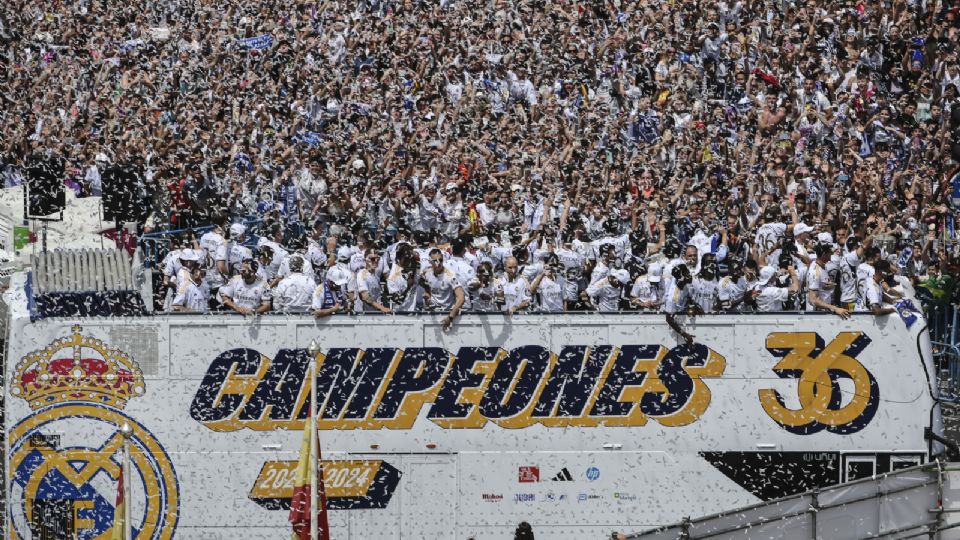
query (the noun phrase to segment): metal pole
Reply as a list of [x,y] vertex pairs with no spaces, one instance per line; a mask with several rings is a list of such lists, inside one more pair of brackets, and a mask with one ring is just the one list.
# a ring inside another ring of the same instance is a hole
[[315,415],[317,410],[316,381],[315,371],[316,369],[316,355],[310,355],[310,366],[308,372],[310,379],[310,412],[308,416],[308,421],[311,422],[310,431],[310,492],[310,508],[311,512],[310,521],[310,540],[318,540],[318,522],[317,518],[319,513],[318,503],[318,470],[319,468],[317,446],[318,446]]
[[123,470],[124,508],[124,513],[123,517],[124,523],[124,527],[123,534],[124,540],[132,540],[132,528],[131,517],[132,495],[130,490],[131,484],[131,469],[130,464],[131,460],[130,449],[130,438],[132,435],[132,428],[128,423],[124,423],[120,430],[124,438],[123,447],[123,461],[122,466]]

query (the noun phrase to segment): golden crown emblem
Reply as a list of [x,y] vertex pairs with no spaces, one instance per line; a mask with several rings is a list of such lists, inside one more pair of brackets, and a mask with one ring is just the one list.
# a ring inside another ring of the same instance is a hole
[[145,388],[142,372],[134,361],[126,353],[109,347],[100,340],[79,334],[82,327],[74,325],[72,335],[55,341],[43,349],[34,351],[23,357],[17,365],[11,393],[15,396],[25,399],[33,410],[57,403],[83,401],[112,406],[120,409],[124,408],[128,400],[144,394]]

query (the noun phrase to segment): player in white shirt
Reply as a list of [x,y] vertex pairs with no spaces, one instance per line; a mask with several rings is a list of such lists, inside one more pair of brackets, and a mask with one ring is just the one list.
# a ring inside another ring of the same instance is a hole
[[365,254],[365,267],[358,272],[356,277],[358,298],[361,303],[356,311],[371,312],[391,313],[394,311],[382,303],[382,289],[379,272],[382,260],[378,252],[373,249],[368,249]]
[[314,316],[318,318],[329,316],[338,313],[351,311],[353,301],[348,290],[351,279],[350,271],[334,267],[327,272],[325,280],[315,289],[312,300],[311,309]]
[[691,290],[691,298],[699,307],[705,313],[711,313],[715,312],[718,298],[718,282],[716,278],[716,264],[711,262],[704,265],[689,287]]
[[837,284],[831,281],[830,273],[828,269],[833,252],[831,244],[818,244],[813,248],[817,258],[810,263],[807,273],[807,296],[808,304],[816,310],[832,312],[843,319],[849,318],[849,310],[833,305],[832,302]]
[[464,302],[465,295],[462,286],[453,271],[448,268],[444,267],[444,256],[442,251],[436,247],[429,252],[431,268],[421,272],[421,279],[426,290],[425,296],[429,295],[428,305],[440,310],[449,310],[449,314],[440,321],[445,330],[450,328],[454,320],[459,314]]
[[302,272],[305,262],[302,255],[292,255],[289,262],[290,275],[281,279],[274,289],[273,296],[273,301],[275,309],[282,312],[306,312],[312,307],[313,294],[317,287],[313,279]]
[[717,299],[721,310],[727,312],[739,312],[743,311],[744,303],[747,297],[748,291],[752,292],[754,298],[760,292],[752,289],[745,277],[741,263],[737,260],[730,260],[728,263],[728,275],[720,279],[717,289]]
[[842,256],[838,262],[841,277],[840,281],[841,293],[840,299],[841,307],[850,310],[854,310],[857,299],[857,269],[862,262],[865,255],[865,250],[871,240],[869,237],[862,245],[856,237],[850,237],[847,241],[847,245],[848,251]]
[[599,255],[596,260],[596,264],[590,276],[590,282],[593,283],[608,276],[613,268],[614,262],[616,258],[616,248],[611,244],[602,244],[598,250]]
[[[489,261],[482,261],[478,267],[476,278],[469,283],[467,288],[473,311],[482,312],[495,312],[499,311],[496,302],[498,295],[498,281],[493,278],[493,264]],[[502,296],[502,290],[499,295]]]
[[216,223],[211,230],[203,234],[199,241],[200,248],[204,250],[207,259],[213,262],[220,247],[226,244],[226,240],[223,234],[223,230],[220,224]]
[[539,310],[552,313],[565,311],[567,301],[575,300],[575,297],[569,298],[565,280],[561,272],[562,266],[556,254],[549,254],[542,270],[535,278],[530,285],[530,295],[538,299]]
[[647,270],[646,274],[640,276],[635,280],[630,293],[630,300],[631,306],[645,312],[658,312],[663,302],[663,291],[661,287],[662,281],[662,265],[658,263],[651,263]]
[[400,312],[410,312],[415,311],[423,304],[423,289],[418,278],[419,259],[410,244],[404,243],[398,246],[396,252],[396,262],[392,267],[387,280],[388,292],[393,299],[392,304],[394,310]]
[[271,298],[269,290],[264,282],[257,278],[258,263],[252,259],[241,264],[240,275],[233,278],[225,285],[220,288],[219,295],[225,306],[243,315],[264,313],[271,309]]
[[207,311],[208,303],[208,297],[201,285],[203,282],[203,270],[195,265],[190,272],[188,281],[179,287],[177,296],[173,299],[173,310],[181,312],[186,312],[203,313]]
[[587,295],[596,303],[600,312],[619,312],[620,300],[623,296],[623,289],[630,281],[630,276],[626,269],[614,269],[605,277],[589,285],[586,290]]
[[242,262],[253,258],[251,250],[242,244],[246,238],[245,234],[246,228],[240,224],[234,224],[230,226],[230,240],[223,245],[219,246],[214,258],[217,269],[223,276],[230,277],[238,274]]
[[278,274],[284,261],[290,255],[287,251],[279,245],[269,241],[258,245],[260,268],[260,275],[271,287],[275,287],[282,278]]
[[519,263],[515,257],[510,256],[506,259],[504,264],[505,274],[503,278],[499,280],[498,295],[499,295],[498,302],[502,304],[504,309],[508,315],[512,315],[518,311],[526,310],[531,304],[532,300],[529,294],[529,284],[523,277],[519,275]]
[[787,287],[777,287],[773,280],[784,271],[778,271],[770,266],[764,266],[760,271],[760,275],[756,288],[761,293],[755,297],[759,312],[774,312],[783,310],[783,303],[788,299],[789,295],[798,291],[799,287],[799,279],[795,269],[790,265],[786,271],[790,276],[790,285]]
[[[664,297],[664,310],[668,325],[683,338],[688,346],[693,344],[694,336],[684,330],[676,319],[676,315],[685,313],[692,306],[688,306],[690,297],[688,289],[692,279],[689,268],[683,264],[678,264],[672,271],[672,279],[667,285]],[[693,311],[697,311],[694,303]]]
[[[476,271],[474,265],[465,257],[466,253],[466,244],[461,238],[455,238],[451,243],[451,256],[447,259],[446,266],[453,271],[460,284],[466,286],[474,280],[476,276]],[[472,309],[469,295],[465,293],[465,297],[464,309],[468,311]]]
[[890,274],[892,270],[889,261],[880,259],[874,266],[875,273],[864,285],[864,289],[857,306],[857,311],[866,311],[868,310],[876,316],[886,315],[896,311],[894,307],[883,307],[883,302],[894,300],[884,294],[883,283]]

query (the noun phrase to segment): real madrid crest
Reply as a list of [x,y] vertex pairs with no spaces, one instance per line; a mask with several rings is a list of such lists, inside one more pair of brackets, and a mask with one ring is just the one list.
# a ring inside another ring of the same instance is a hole
[[27,401],[33,412],[9,431],[9,514],[11,538],[38,538],[44,535],[37,528],[53,527],[66,532],[66,538],[88,539],[109,539],[113,520],[123,441],[120,426],[127,422],[134,430],[131,438],[132,490],[130,496],[134,537],[140,539],[168,539],[174,537],[179,507],[179,496],[176,472],[165,450],[147,428],[122,412],[129,400],[142,395],[147,391],[141,371],[133,359],[99,340],[81,335],[79,326],[74,326],[72,336],[59,339],[42,349],[26,355],[17,365],[11,385],[11,394]]

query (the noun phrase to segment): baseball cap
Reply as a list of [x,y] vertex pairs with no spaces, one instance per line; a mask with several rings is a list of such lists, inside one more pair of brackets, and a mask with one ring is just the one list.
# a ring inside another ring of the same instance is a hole
[[446,184],[445,189],[448,190],[455,190],[458,188],[457,184],[453,182],[450,182]]
[[794,236],[797,237],[803,234],[813,232],[814,228],[802,222],[797,224],[794,228]]
[[97,153],[95,157],[95,162],[107,162],[108,160],[107,156],[103,153]]
[[825,244],[833,244],[833,239],[832,235],[828,232],[822,232],[817,235],[817,242]]
[[760,271],[758,279],[757,285],[761,287],[767,285],[770,280],[776,274],[776,270],[770,266],[764,266]]
[[232,224],[229,229],[231,237],[237,237],[245,234],[246,228],[243,224]]
[[351,256],[351,249],[345,246],[339,248],[337,252],[337,262],[346,262],[350,260]]
[[630,274],[624,269],[616,269],[611,272],[610,276],[614,277],[619,283],[624,284],[628,283],[630,279]]
[[326,278],[331,281],[338,286],[342,286],[346,284],[349,280],[349,275],[347,270],[341,268],[333,267],[327,271]]
[[183,249],[180,255],[180,259],[186,261],[200,261],[200,254],[197,250],[191,249]]
[[648,269],[647,276],[648,281],[652,283],[657,283],[661,281],[662,271],[663,269],[661,264],[657,263],[651,263]]

